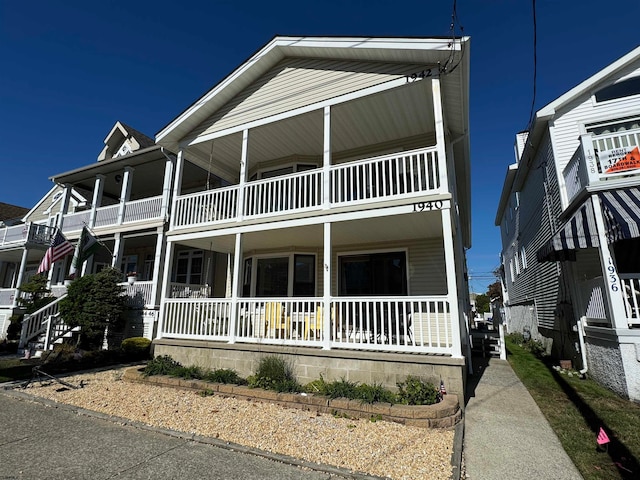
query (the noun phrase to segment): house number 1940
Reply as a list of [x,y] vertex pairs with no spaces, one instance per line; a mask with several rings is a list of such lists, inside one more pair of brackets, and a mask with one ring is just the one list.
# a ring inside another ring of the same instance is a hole
[[443,203],[440,199],[436,201],[413,203],[413,212],[419,212],[435,210],[439,210],[443,208]]

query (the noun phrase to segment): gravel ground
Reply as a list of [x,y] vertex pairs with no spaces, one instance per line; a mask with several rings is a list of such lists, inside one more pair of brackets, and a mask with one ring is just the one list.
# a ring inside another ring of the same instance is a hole
[[83,389],[61,391],[59,383],[41,385],[37,383],[30,385],[26,392],[58,402],[128,419],[146,424],[215,438],[316,463],[328,464],[373,475],[395,479],[417,479],[450,478],[454,431],[411,427],[389,422],[341,418],[264,403],[217,396],[202,396],[195,392],[121,381],[124,368],[64,378],[70,383],[79,384],[83,380],[85,385]]

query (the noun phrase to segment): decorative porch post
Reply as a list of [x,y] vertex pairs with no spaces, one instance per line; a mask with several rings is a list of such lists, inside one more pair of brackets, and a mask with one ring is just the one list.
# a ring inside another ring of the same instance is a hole
[[246,184],[248,156],[248,149],[249,129],[243,130],[242,145],[239,180],[238,200],[237,211],[237,222],[241,222],[243,218],[244,214],[245,182]]
[[439,78],[432,78],[431,80],[435,129],[436,137],[436,146],[440,183],[439,187],[440,191],[448,191],[449,182],[447,172],[447,162],[445,144],[444,121],[443,116],[441,96],[441,90]]
[[132,180],[134,168],[127,166],[124,169],[124,174],[122,182],[120,201],[117,224],[120,225],[124,222],[124,218],[126,209],[126,202],[128,202],[131,194]]
[[332,329],[331,322],[331,276],[332,271],[331,252],[331,222],[325,222],[324,225],[323,246],[324,250],[323,255],[323,310],[322,308],[323,316],[322,322],[323,330],[323,350],[327,350],[331,348],[331,333]]
[[96,210],[100,207],[104,189],[104,184],[105,176],[101,174],[97,174],[95,179],[94,186],[92,202],[91,210],[89,220],[89,227],[92,228],[95,226],[96,214]]
[[[124,243],[121,232],[116,232],[114,235],[114,250],[112,258],[111,266],[115,268],[119,268],[122,261],[124,247]],[[126,271],[122,273],[127,273]]]
[[235,233],[235,245],[233,263],[233,274],[232,283],[231,306],[229,332],[229,343],[235,343],[235,340],[237,328],[237,321],[239,314],[238,303],[240,287],[242,280],[242,272],[241,274],[243,249],[242,248],[242,233]]
[[622,286],[609,247],[602,211],[600,200],[597,194],[592,194],[591,197],[600,246],[599,251],[601,267],[605,283],[606,299],[612,316],[611,323],[612,328],[617,329],[628,329]]
[[174,244],[168,240],[167,243],[162,278],[162,284],[163,288],[160,300],[160,311],[158,321],[157,338],[162,338],[163,326],[166,314],[166,298],[170,298],[170,280],[171,264],[172,266],[175,251]]
[[446,275],[447,291],[447,295],[449,306],[451,331],[452,335],[452,358],[462,358],[460,322],[460,314],[458,306],[457,292],[456,269],[452,228],[451,217],[451,209],[450,205],[441,210]]
[[165,154],[166,159],[163,183],[163,188],[161,206],[161,216],[166,222],[167,220],[170,209],[171,193],[171,183],[175,160],[175,159],[169,157]]
[[[23,249],[20,265],[18,270],[18,274],[14,288],[18,288],[22,284],[24,275],[26,269],[28,253],[28,248],[25,246]],[[14,308],[18,306],[18,300],[20,297],[20,292],[16,291],[13,301],[12,306]]]
[[324,119],[323,142],[323,169],[322,184],[323,206],[325,210],[330,208],[331,194],[330,188],[331,184],[330,179],[331,151],[331,110],[329,105],[324,108]]
[[151,295],[151,300],[154,306],[159,304],[160,300],[158,296],[161,290],[160,277],[163,273],[162,266],[162,261],[165,252],[164,231],[164,227],[158,227],[156,231],[157,235],[155,252],[153,274],[152,281],[153,279]]
[[[68,210],[72,190],[72,186],[69,184],[65,184],[63,187],[63,195],[61,199],[59,212],[58,212],[56,220],[56,226],[62,231],[64,221],[64,217]],[[50,269],[47,275],[47,284],[49,288],[51,286],[54,273],[56,266],[59,262],[55,262]]]

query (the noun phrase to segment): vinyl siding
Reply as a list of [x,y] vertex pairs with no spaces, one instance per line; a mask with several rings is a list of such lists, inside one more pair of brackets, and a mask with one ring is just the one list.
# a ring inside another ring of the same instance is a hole
[[640,96],[636,95],[631,97],[622,98],[600,103],[596,103],[592,96],[597,91],[622,79],[640,75],[640,61],[620,72],[618,76],[603,84],[596,87],[562,109],[553,124],[553,147],[555,152],[558,171],[560,175],[578,147],[580,134],[585,133],[583,126],[592,123],[626,117],[632,115],[640,115]]
[[407,75],[420,69],[417,65],[369,63],[346,61],[295,58],[284,60],[234,98],[193,131],[198,135],[205,135],[291,110],[390,81]]
[[[516,212],[515,233],[512,237],[512,242],[504,247],[507,286],[511,306],[526,305],[526,309],[511,308],[512,317],[519,325],[518,312],[529,312],[528,307],[534,299],[538,326],[550,329],[554,328],[555,309],[559,301],[559,281],[556,263],[552,262],[538,263],[535,252],[558,230],[557,218],[561,211],[559,191],[549,133],[543,138],[520,195],[520,206]],[[520,273],[515,275],[515,281],[511,282],[508,264],[514,261],[514,274],[516,270],[515,261],[519,262]],[[522,268],[520,251],[524,247],[527,259],[527,268]]]
[[[49,216],[54,216],[58,212],[60,208],[60,204],[59,202],[51,208],[52,202],[53,197],[58,193],[63,192],[63,188],[57,188],[48,194],[44,200],[28,217],[25,221],[31,222],[44,223],[48,222]],[[50,209],[51,209],[50,213],[44,213]]]

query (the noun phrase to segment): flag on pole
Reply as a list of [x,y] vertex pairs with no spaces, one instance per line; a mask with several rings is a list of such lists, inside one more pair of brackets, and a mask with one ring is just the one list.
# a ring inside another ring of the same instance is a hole
[[77,272],[81,270],[83,263],[91,257],[100,246],[99,241],[91,234],[86,226],[85,226],[82,231],[80,238],[76,246],[71,266],[69,272],[69,276],[76,276]]
[[51,240],[48,248],[38,268],[37,274],[50,270],[53,263],[63,258],[74,250],[73,246],[64,236],[61,232],[57,229],[55,234]]

